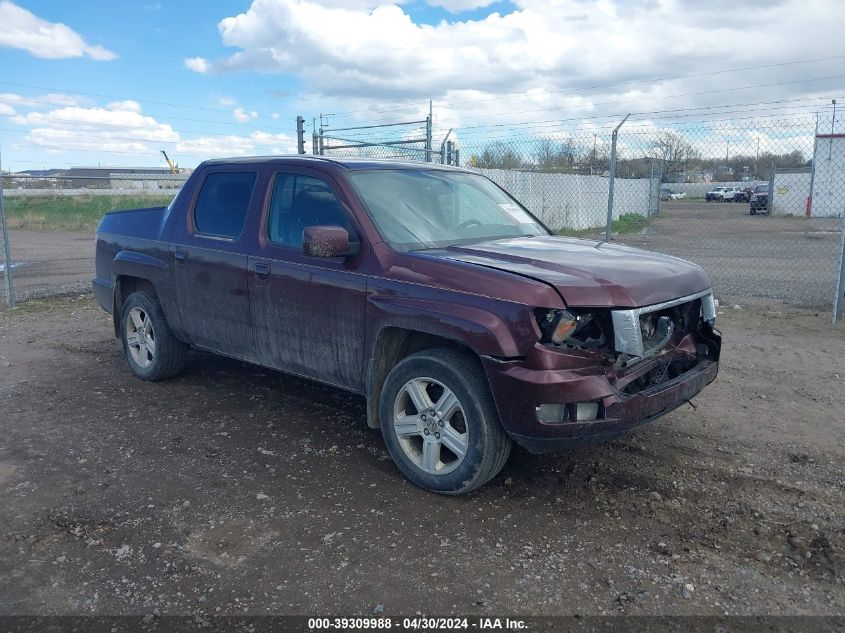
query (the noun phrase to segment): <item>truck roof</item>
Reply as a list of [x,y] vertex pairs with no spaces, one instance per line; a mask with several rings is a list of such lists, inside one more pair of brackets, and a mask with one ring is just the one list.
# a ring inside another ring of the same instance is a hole
[[417,161],[404,161],[385,159],[353,157],[332,157],[321,155],[304,155],[295,154],[291,155],[249,156],[213,159],[202,162],[203,165],[251,165],[268,164],[275,165],[292,164],[302,165],[313,164],[329,165],[340,168],[352,170],[375,169],[420,169],[455,170],[466,171],[457,167]]

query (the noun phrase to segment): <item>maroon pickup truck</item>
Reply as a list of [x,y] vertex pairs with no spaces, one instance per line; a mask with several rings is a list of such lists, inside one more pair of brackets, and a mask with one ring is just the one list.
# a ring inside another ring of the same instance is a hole
[[668,412],[692,398],[717,376],[720,342],[709,279],[699,267],[683,260],[604,242],[558,237],[494,182],[470,171],[427,164],[300,156],[215,160],[200,164],[168,207],[114,212],[105,215],[97,231],[95,293],[99,304],[111,314],[132,371],[144,380],[165,380],[181,372],[190,346],[331,384],[366,397],[368,426],[381,429],[387,447],[398,468],[415,484],[438,493],[461,494],[485,484],[503,468],[513,441],[533,452],[557,450],[580,442],[610,439]]

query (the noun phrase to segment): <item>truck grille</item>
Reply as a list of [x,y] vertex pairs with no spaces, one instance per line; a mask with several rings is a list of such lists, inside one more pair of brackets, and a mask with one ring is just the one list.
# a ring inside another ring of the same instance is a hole
[[715,320],[715,307],[711,290],[650,306],[628,310],[615,310],[611,312],[614,336],[614,350],[629,357],[628,364],[648,358],[660,352],[678,332],[684,334],[695,331],[700,318],[711,323]]

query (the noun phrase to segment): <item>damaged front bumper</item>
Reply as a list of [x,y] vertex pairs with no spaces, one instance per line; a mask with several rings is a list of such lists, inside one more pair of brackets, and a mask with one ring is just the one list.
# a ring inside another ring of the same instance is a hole
[[[482,358],[502,424],[513,440],[531,452],[541,453],[564,449],[580,443],[612,439],[673,410],[697,394],[717,376],[722,334],[703,322],[696,336],[688,335],[670,346],[660,355],[626,369],[610,363],[594,350],[557,350],[538,343],[526,358],[518,360],[502,360],[491,357]],[[570,414],[554,422],[541,419],[540,406],[555,404],[569,405]],[[598,405],[585,410],[594,411],[594,419],[582,419],[577,405],[588,403]],[[684,371],[678,375],[667,376],[666,371],[675,362],[683,363]]]

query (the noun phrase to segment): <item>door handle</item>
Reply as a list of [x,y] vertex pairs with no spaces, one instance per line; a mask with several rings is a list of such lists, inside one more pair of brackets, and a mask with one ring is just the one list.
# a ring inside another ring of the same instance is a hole
[[183,250],[178,250],[174,252],[174,257],[177,264],[183,264],[187,258],[187,252]]
[[268,264],[258,263],[254,267],[255,272],[257,280],[268,280],[270,273],[270,267]]

